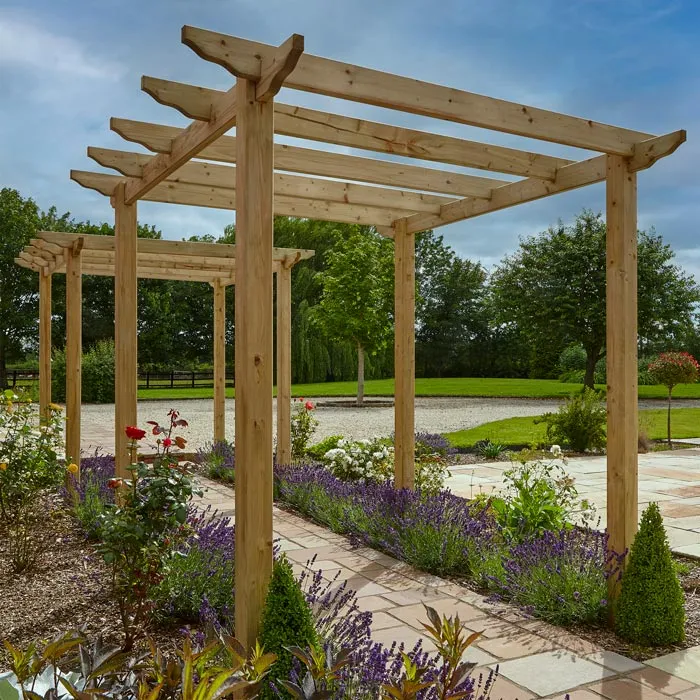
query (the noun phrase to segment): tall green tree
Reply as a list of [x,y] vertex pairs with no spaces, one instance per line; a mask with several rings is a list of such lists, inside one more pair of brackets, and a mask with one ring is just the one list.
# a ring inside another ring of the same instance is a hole
[[315,315],[316,322],[331,339],[352,342],[357,350],[357,377],[358,381],[357,404],[361,405],[364,398],[364,369],[365,353],[373,354],[385,347],[391,338],[393,309],[393,248],[390,242],[383,238],[372,229],[360,226],[351,226],[338,233],[334,247],[326,253],[326,268],[317,274],[323,290]]
[[444,243],[443,238],[431,230],[418,236],[416,242],[416,275],[417,287],[416,310],[416,347],[417,365],[423,376],[438,377],[453,374],[468,363],[468,356],[474,347],[476,339],[484,336],[488,327],[484,304],[486,273],[480,264],[459,257]]
[[[548,340],[549,344],[562,348],[571,343],[580,343],[586,351],[585,385],[593,388],[595,365],[605,354],[606,302],[606,225],[601,215],[584,209],[571,227],[559,224],[543,233],[521,240],[519,250],[503,260],[492,275],[490,287],[498,318],[502,324],[515,324],[522,335],[535,345]],[[653,230],[638,232],[638,327],[641,340],[672,339],[693,323],[694,306],[700,299],[700,293],[694,280],[673,263],[674,253]]]
[[31,199],[24,199],[17,190],[3,187],[0,191],[0,389],[7,388],[7,363],[10,358],[21,356],[23,349],[37,332],[37,316],[38,278],[35,272],[17,265],[14,260],[39,228],[40,212],[35,202]]

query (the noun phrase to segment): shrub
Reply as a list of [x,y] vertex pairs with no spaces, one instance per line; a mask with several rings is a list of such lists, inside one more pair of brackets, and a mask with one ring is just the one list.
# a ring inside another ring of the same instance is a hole
[[448,457],[455,454],[457,451],[443,435],[431,433],[416,433],[415,438],[415,450],[416,458],[426,455],[437,454],[443,457]]
[[375,438],[371,440],[350,441],[345,439],[340,440],[336,448],[330,450],[324,455],[324,459],[333,474],[342,480],[366,482],[382,482],[393,477],[393,464],[392,453],[382,439]]
[[562,352],[559,358],[559,369],[562,374],[567,374],[573,372],[584,372],[586,368],[587,356],[585,349],[581,345],[573,344],[565,348]]
[[[592,510],[586,501],[578,503],[577,498],[578,494],[572,478],[568,476],[563,466],[552,461],[528,461],[529,453],[524,450],[515,462],[513,467],[504,473],[504,482],[505,488],[501,495],[490,499],[491,507],[506,539],[514,541],[521,541],[539,536],[548,531],[558,531],[565,527],[576,510],[585,515],[592,514]],[[555,445],[551,450],[554,458],[561,456],[560,447]]]
[[299,398],[294,403],[291,418],[291,426],[292,460],[301,460],[305,455],[311,439],[316,429],[318,422],[314,416],[315,407],[313,402]]
[[345,438],[341,435],[332,435],[325,438],[319,442],[313,445],[306,450],[306,454],[312,459],[318,461],[322,461],[326,453],[333,449],[337,448],[339,442]]
[[693,356],[686,352],[671,352],[662,354],[648,366],[648,370],[655,383],[665,385],[668,390],[667,437],[669,449],[671,446],[671,412],[672,392],[675,385],[682,383],[696,383],[700,370],[700,366]]
[[80,526],[89,540],[96,540],[99,536],[99,529],[102,516],[114,502],[114,490],[108,485],[115,475],[114,457],[110,455],[101,455],[96,451],[92,456],[82,459],[78,476],[71,475],[68,485],[63,488],[63,494]]
[[446,459],[438,454],[428,454],[416,458],[415,467],[415,477],[414,482],[415,488],[424,494],[435,494],[443,489],[445,480],[449,473]]
[[547,426],[547,438],[550,443],[559,443],[568,445],[574,452],[583,452],[604,447],[606,442],[605,429],[607,418],[606,408],[603,400],[597,392],[586,387],[582,394],[569,397],[556,413],[547,413],[535,419],[535,424],[545,422]]
[[[108,509],[101,517],[98,529],[99,542],[97,550],[112,570],[113,593],[118,605],[125,638],[124,650],[130,649],[139,626],[152,602],[155,586],[161,581],[170,561],[176,554],[177,545],[186,537],[187,505],[195,491],[192,479],[186,470],[179,466],[171,451],[172,445],[184,446],[185,440],[179,436],[172,438],[173,431],[188,424],[172,409],[169,413],[170,426],[166,429],[151,421],[153,435],[161,436],[157,438],[158,452],[152,464],[141,462],[131,465],[132,478],[128,480],[113,479],[109,485],[119,490],[118,503]],[[133,454],[136,450],[136,441],[145,437],[145,431],[129,425],[124,432],[132,441],[130,447]]]
[[475,451],[481,456],[488,459],[498,459],[507,450],[506,446],[498,442],[494,442],[488,439],[478,441],[474,445]]
[[208,477],[216,480],[220,480],[231,484],[235,484],[235,449],[233,444],[225,440],[207,444],[203,449],[199,449],[195,456],[195,462],[202,467]]
[[[82,401],[89,403],[114,403],[114,392],[114,368],[115,356],[114,343],[111,339],[97,342],[82,355]],[[59,349],[53,353],[52,366],[52,395],[55,401],[65,401],[65,351]]]
[[[61,446],[61,423],[60,408],[52,404],[49,408],[49,415],[41,424],[37,405],[8,389],[0,393],[0,482],[0,525],[6,532],[13,570],[17,573],[31,567],[35,562],[40,552],[40,538],[35,536],[37,520],[40,514],[40,502],[46,494],[57,490],[66,478],[66,469],[56,456]],[[77,466],[72,464],[67,468],[77,472]]]
[[292,668],[292,655],[288,649],[293,646],[304,648],[316,646],[317,637],[313,622],[311,610],[295,577],[291,565],[285,556],[275,561],[261,621],[260,642],[265,651],[277,655],[277,660],[267,680],[261,689],[260,698],[271,700],[278,696],[271,685],[280,685],[275,681],[288,680]]
[[635,643],[651,646],[675,644],[683,640],[685,617],[683,592],[677,577],[661,515],[657,504],[651,503],[643,513],[639,530],[634,540],[622,581],[616,617],[617,632],[623,637]]

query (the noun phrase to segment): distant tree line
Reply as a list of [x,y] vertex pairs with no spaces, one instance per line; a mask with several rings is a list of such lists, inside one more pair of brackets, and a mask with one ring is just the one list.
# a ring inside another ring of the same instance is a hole
[[[561,373],[560,355],[572,345],[584,349],[586,383],[592,384],[596,365],[605,354],[605,222],[600,216],[584,210],[570,227],[561,224],[522,240],[517,250],[489,273],[479,262],[461,258],[432,230],[416,237],[416,370],[418,376],[555,377]],[[385,378],[393,374],[393,243],[368,227],[278,217],[275,221],[275,246],[316,250],[316,256],[295,266],[292,273],[292,369],[294,383],[356,379],[360,357],[366,378]],[[14,189],[0,189],[0,386],[5,384],[7,366],[30,362],[38,347],[38,275],[15,265],[14,258],[39,229],[113,236],[113,225],[78,221],[51,208],[45,212]],[[208,368],[212,363],[213,299],[209,284],[158,280],[139,280],[139,364],[143,371]],[[639,233],[639,345],[644,354],[670,349],[700,353],[696,306],[700,296],[695,281],[674,263],[674,253],[654,231]],[[114,298],[112,277],[85,276],[83,283],[83,349],[114,337]],[[65,276],[54,276],[52,343],[57,350],[63,348],[65,335]],[[235,287],[227,292],[227,362],[234,363],[234,305]],[[219,236],[194,236],[187,240],[235,243],[235,227],[231,225]],[[159,239],[163,235],[153,227],[139,224],[138,236]]]

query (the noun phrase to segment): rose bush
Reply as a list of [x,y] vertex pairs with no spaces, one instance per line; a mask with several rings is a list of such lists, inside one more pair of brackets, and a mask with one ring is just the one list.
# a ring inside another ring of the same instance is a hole
[[297,461],[305,457],[309,444],[318,424],[314,414],[316,408],[312,401],[306,400],[299,398],[294,401],[291,419],[291,427],[292,459]]

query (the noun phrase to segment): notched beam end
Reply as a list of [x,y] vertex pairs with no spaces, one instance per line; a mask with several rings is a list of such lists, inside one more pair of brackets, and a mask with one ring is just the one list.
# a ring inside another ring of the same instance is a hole
[[261,69],[261,76],[256,89],[256,99],[260,102],[266,102],[272,99],[279,92],[285,80],[295,68],[299,59],[304,51],[304,36],[299,34],[292,34],[284,43],[279,46],[273,59],[267,64],[263,62]]
[[682,129],[677,131],[655,137],[639,143],[634,146],[634,154],[630,157],[629,169],[634,172],[646,169],[650,167],[659,160],[674,153],[687,139],[687,134],[686,130]]
[[259,56],[242,55],[229,45],[230,36],[187,25],[184,25],[181,30],[181,42],[192,50],[201,58],[218,64],[237,77],[255,81],[260,80],[260,63]]
[[150,96],[160,104],[176,109],[184,116],[190,119],[208,121],[211,115],[211,102],[201,98],[201,94],[207,91],[199,87],[185,84],[180,84],[150,76],[142,75],[141,80],[141,90]]
[[395,230],[393,225],[391,226],[374,226],[379,234],[385,237],[393,239],[395,234]]

